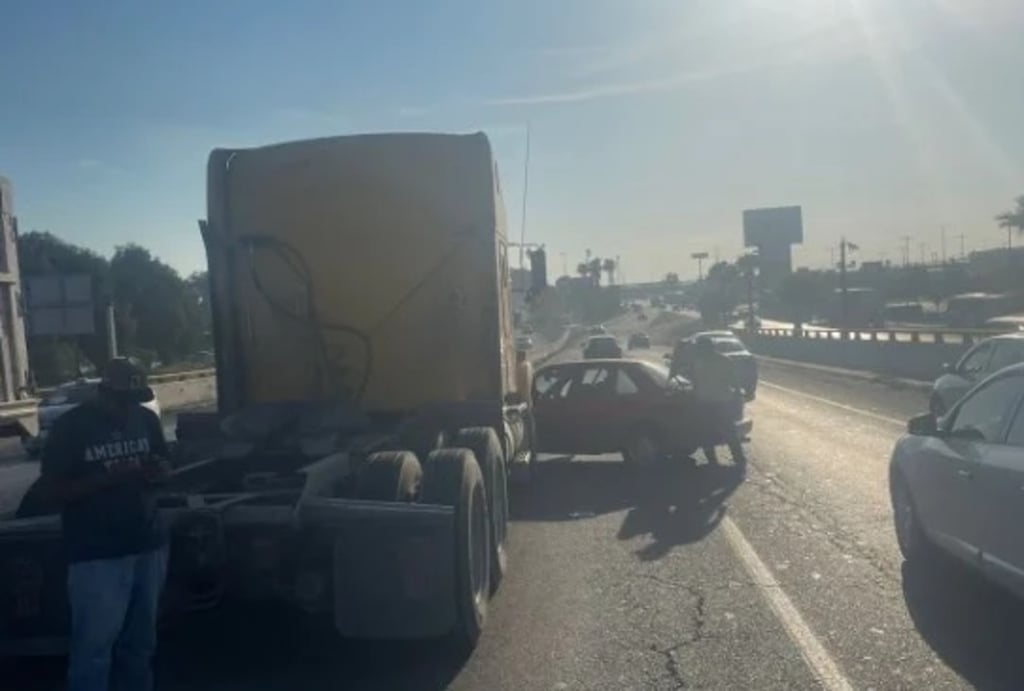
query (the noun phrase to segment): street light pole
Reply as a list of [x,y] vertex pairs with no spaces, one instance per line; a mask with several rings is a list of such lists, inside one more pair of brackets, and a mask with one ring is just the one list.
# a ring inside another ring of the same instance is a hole
[[704,259],[708,258],[708,252],[696,252],[691,254],[691,259],[696,259],[698,263],[698,280],[699,282],[703,280],[702,267],[702,263]]

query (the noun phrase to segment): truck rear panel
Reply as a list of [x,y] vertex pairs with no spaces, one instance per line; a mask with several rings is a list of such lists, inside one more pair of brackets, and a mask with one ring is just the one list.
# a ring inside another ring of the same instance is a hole
[[501,399],[513,380],[510,319],[501,293],[509,288],[500,192],[489,144],[483,135],[398,134],[337,137],[242,150],[213,152],[208,169],[209,220],[206,231],[217,335],[220,408],[223,413],[253,402],[337,398],[359,393],[367,411],[407,411],[434,400]]

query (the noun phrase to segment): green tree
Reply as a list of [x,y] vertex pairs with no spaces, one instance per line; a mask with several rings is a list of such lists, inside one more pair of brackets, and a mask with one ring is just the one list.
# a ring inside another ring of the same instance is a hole
[[1024,195],[1019,195],[1015,200],[1015,207],[1011,210],[998,214],[995,218],[1001,228],[1006,228],[1009,238],[1014,230],[1019,234],[1024,234]]
[[703,283],[698,301],[698,307],[701,313],[703,321],[708,325],[720,325],[726,322],[735,309],[743,292],[743,283],[741,270],[737,265],[722,261],[711,266]]
[[827,308],[828,297],[831,293],[831,284],[823,273],[803,270],[788,274],[782,280],[776,292],[778,306],[784,318],[795,323],[804,323],[824,313]]
[[203,310],[199,295],[174,269],[152,256],[148,250],[134,243],[117,248],[110,262],[110,273],[117,311],[121,314],[127,331],[131,333],[130,346],[140,358],[152,360],[154,355],[163,363],[179,361],[195,353],[204,344],[204,327]]

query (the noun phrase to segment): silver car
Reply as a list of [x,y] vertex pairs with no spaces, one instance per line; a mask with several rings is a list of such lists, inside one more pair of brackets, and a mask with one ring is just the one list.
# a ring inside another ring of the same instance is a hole
[[946,364],[946,373],[939,377],[934,384],[929,405],[930,411],[937,417],[944,415],[972,386],[989,375],[1011,365],[1024,362],[1024,333],[1012,333],[991,338],[980,342],[965,353],[955,365]]
[[1024,363],[1001,370],[974,387],[940,419],[928,414],[911,419],[907,434],[896,443],[890,463],[890,485],[896,536],[902,553],[908,561],[923,560],[940,550],[960,558],[997,582],[1024,596],[1024,543],[1020,533],[1024,519]]

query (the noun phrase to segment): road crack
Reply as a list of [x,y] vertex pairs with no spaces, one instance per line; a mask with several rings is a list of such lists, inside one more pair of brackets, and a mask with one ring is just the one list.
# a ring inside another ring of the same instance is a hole
[[684,689],[699,688],[692,685],[686,678],[678,657],[679,653],[689,647],[702,642],[706,637],[707,606],[705,593],[697,586],[677,584],[645,573],[644,576],[670,586],[675,587],[688,593],[693,600],[692,612],[690,620],[690,626],[691,632],[689,636],[664,649],[656,649],[656,652],[664,657],[664,667],[670,678],[675,684],[675,689]]

